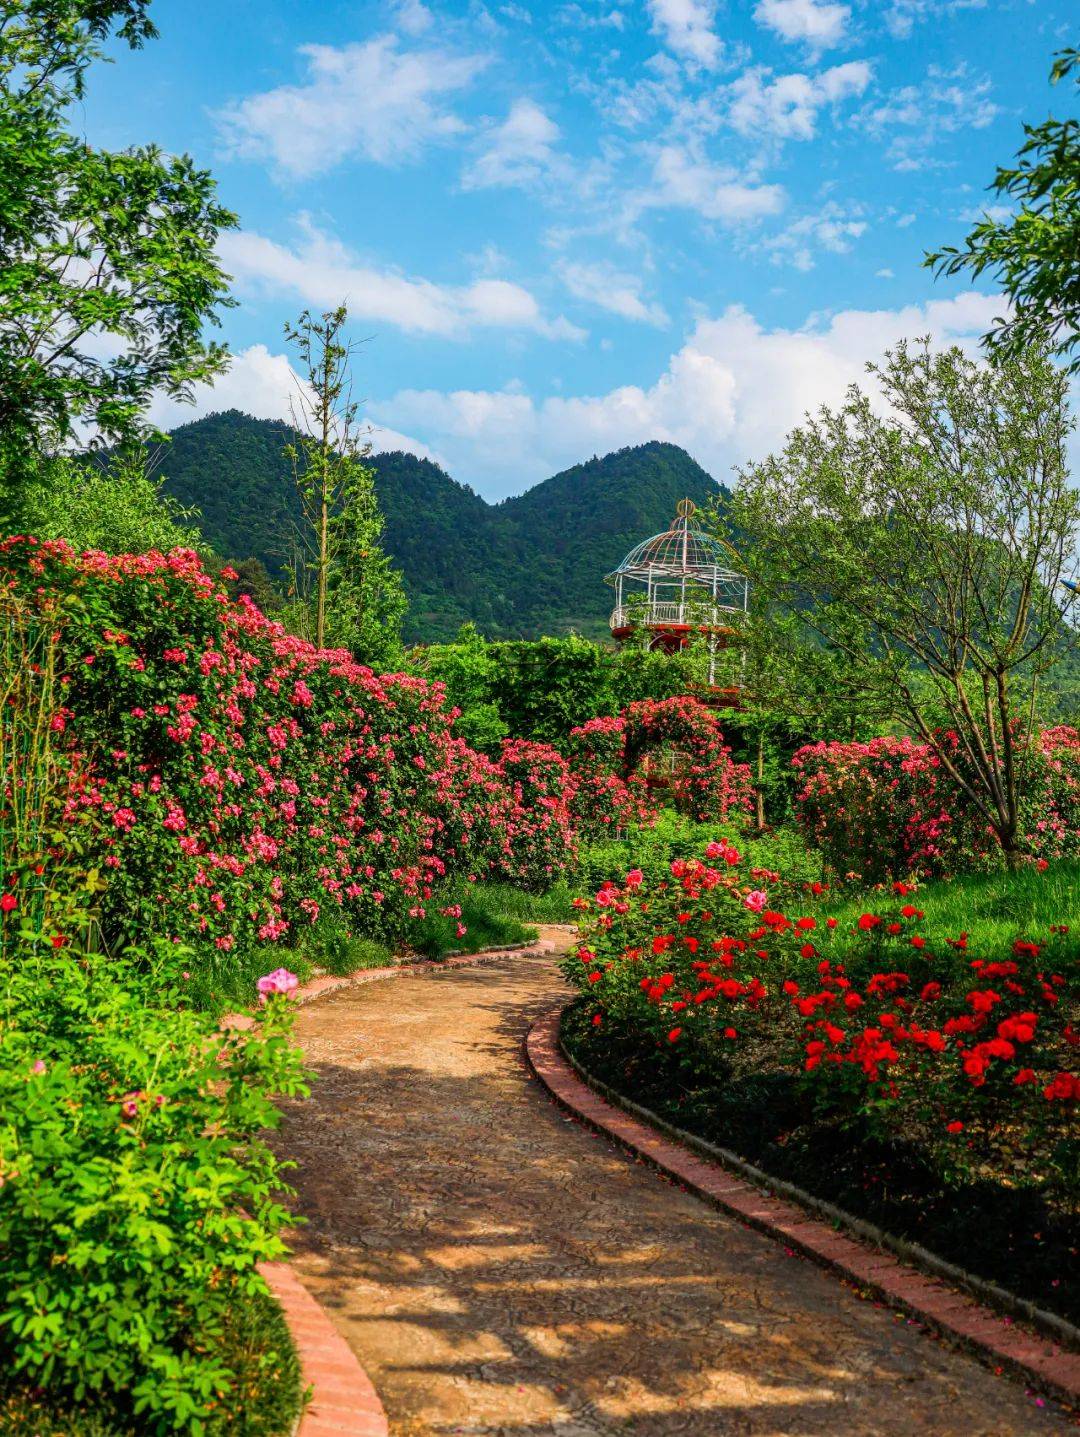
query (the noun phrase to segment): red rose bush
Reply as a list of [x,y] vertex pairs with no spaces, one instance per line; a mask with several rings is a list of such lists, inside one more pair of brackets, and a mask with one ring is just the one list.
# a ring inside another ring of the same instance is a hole
[[1004,954],[970,952],[964,934],[933,942],[922,932],[917,893],[898,883],[893,902],[843,926],[822,910],[822,899],[762,868],[745,871],[735,842],[717,841],[700,859],[676,860],[667,880],[650,886],[639,870],[604,884],[584,906],[580,938],[565,967],[581,996],[600,1045],[608,1029],[634,1044],[638,1063],[673,1051],[689,1082],[722,1085],[735,1071],[782,1072],[804,1106],[832,1123],[855,1124],[882,1142],[915,1140],[947,1164],[983,1164],[1000,1171],[1017,1159],[1049,1185],[1076,1195],[1076,1118],[1080,1087],[1080,1029],[1076,977],[1062,926],[1017,942]]

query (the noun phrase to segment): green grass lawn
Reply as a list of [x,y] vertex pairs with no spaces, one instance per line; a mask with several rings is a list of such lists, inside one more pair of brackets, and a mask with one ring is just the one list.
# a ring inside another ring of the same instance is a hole
[[[911,899],[926,914],[919,931],[929,938],[955,938],[965,931],[969,934],[969,950],[974,954],[1005,954],[1017,937],[1037,942],[1047,940],[1051,925],[1069,925],[1068,952],[1080,957],[1080,862],[1072,860],[1055,863],[1041,873],[1028,864],[1018,870],[966,875],[925,883]],[[853,925],[862,913],[876,910],[899,901],[887,890],[864,891],[830,899],[828,894],[820,902],[820,910]]]
[[[427,905],[427,915],[409,936],[410,949],[427,957],[438,958],[450,953],[473,953],[481,950],[530,942],[537,937],[536,929],[522,922],[515,913],[506,911],[507,894],[517,891],[498,885],[459,883]],[[441,909],[460,905],[460,917],[442,914]],[[459,922],[467,931],[462,935],[457,932]]]

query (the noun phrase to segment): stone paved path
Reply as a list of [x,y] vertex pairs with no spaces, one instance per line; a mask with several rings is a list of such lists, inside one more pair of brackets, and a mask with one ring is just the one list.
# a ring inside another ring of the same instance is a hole
[[300,1011],[298,1034],[319,1077],[311,1101],[290,1110],[278,1147],[299,1162],[300,1207],[310,1221],[296,1239],[298,1270],[360,1358],[381,1394],[394,1434],[498,1434],[502,1437],[604,1437],[615,1433],[778,1436],[807,1433],[875,1437],[1021,1437],[1074,1430],[1012,1383],[936,1343],[848,1290],[839,1281],[665,1182],[562,1114],[528,1075],[520,1052],[525,1028],[562,990],[551,956],[507,956],[483,967],[400,978],[342,991]]

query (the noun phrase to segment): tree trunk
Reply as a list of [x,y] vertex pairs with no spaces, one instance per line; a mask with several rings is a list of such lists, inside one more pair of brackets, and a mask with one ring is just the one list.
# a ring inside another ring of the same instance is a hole
[[765,813],[763,789],[764,761],[764,737],[763,730],[759,730],[757,750],[756,818],[757,832],[763,832],[765,825]]
[[324,647],[325,635],[326,601],[328,561],[328,504],[324,486],[322,497],[320,520],[317,600],[316,645],[320,649]]

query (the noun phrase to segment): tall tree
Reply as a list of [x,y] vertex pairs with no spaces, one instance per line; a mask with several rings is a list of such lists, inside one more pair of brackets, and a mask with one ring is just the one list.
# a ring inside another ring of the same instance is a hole
[[112,153],[89,146],[70,124],[71,107],[84,95],[87,72],[110,34],[137,48],[157,33],[147,15],[149,0],[0,0],[0,454],[9,502],[20,480],[32,475],[40,454],[64,445],[80,422],[106,440],[131,440],[147,428],[141,418],[155,390],[186,398],[194,382],[213,378],[227,363],[224,347],[203,339],[203,329],[230,300],[215,251],[218,232],[236,219],[217,202],[213,179],[186,156],[166,156],[154,145]]
[[[1040,125],[1024,125],[1025,140],[1012,167],[999,167],[991,188],[1002,199],[1020,203],[1018,212],[1000,220],[988,215],[969,232],[963,248],[947,247],[926,255],[925,263],[940,275],[954,275],[966,271],[976,278],[986,272],[994,277],[1015,307],[1012,315],[998,320],[986,339],[991,352],[1013,358],[1035,343],[1062,357],[1070,355],[1080,340],[1080,122],[1075,117],[1060,121],[1050,117]],[[1054,84],[1072,75],[1080,87],[1080,49],[1066,49],[1056,54],[1050,77]],[[1080,370],[1079,355],[1071,360],[1070,370]]]
[[381,665],[400,654],[400,624],[406,606],[401,579],[381,547],[383,521],[374,488],[374,473],[362,461],[370,449],[359,422],[359,406],[352,396],[351,361],[358,347],[346,337],[347,309],[344,304],[317,317],[305,309],[295,324],[285,325],[286,339],[294,345],[304,372],[292,406],[292,422],[300,438],[286,446],[302,507],[296,570],[300,622],[320,648],[331,642],[350,649],[363,662]]
[[957,349],[934,354],[925,342],[912,349],[903,343],[871,372],[880,381],[882,412],[854,385],[839,411],[824,410],[790,435],[784,451],[746,469],[731,512],[752,577],[762,593],[813,627],[837,655],[867,705],[911,724],[998,837],[1006,855],[1017,855],[1037,688],[1044,675],[1077,641],[1072,619],[1077,596],[1060,581],[1075,572],[1080,526],[1080,495],[1069,485],[1064,447],[1072,424],[1066,406],[1067,378],[1042,352],[1032,351],[993,367],[977,364]]

